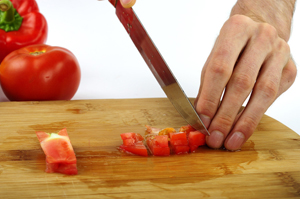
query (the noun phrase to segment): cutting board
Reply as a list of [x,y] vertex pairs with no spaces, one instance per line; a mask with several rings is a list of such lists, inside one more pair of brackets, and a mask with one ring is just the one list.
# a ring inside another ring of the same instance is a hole
[[[172,155],[168,157],[144,157],[131,155],[118,151],[117,147],[122,143],[120,134],[127,132],[145,133],[145,124],[160,128],[171,127],[178,128],[186,124],[167,99],[130,99],[36,102],[4,102],[0,104],[0,198],[123,198],[209,198],[300,198],[300,136],[279,122],[265,115],[259,124],[253,135],[238,152],[229,152],[225,150],[213,150],[206,147],[200,147],[195,153],[179,155]],[[45,173],[45,157],[35,134],[36,131],[56,132],[63,128],[67,128],[72,143],[78,160],[78,175],[70,176],[55,173],[51,174]]]

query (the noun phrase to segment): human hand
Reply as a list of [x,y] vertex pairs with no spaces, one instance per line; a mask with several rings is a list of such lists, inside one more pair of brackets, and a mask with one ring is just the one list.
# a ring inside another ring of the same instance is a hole
[[[272,26],[266,23],[259,23],[244,15],[234,15],[227,20],[223,26],[212,50],[203,68],[201,75],[201,83],[198,95],[195,101],[195,108],[198,113],[211,134],[207,139],[207,144],[212,148],[219,148],[224,145],[227,150],[238,150],[247,140],[253,133],[263,115],[270,105],[284,92],[292,85],[295,79],[297,71],[296,67],[291,58],[289,47],[286,41],[279,37],[276,29]],[[244,102],[251,93],[251,95],[244,110],[239,114],[239,111]]]
[[136,0],[120,0],[121,5],[125,8],[129,8],[133,6],[136,2]]

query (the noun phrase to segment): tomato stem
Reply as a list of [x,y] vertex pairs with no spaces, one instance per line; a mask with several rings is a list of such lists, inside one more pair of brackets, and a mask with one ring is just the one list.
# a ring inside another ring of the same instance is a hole
[[37,51],[29,53],[34,56],[37,56],[42,54],[46,52],[44,51]]
[[0,0],[0,29],[2,29],[6,31],[7,32],[11,31],[15,31],[19,30],[20,27],[23,19],[16,10],[10,0]]

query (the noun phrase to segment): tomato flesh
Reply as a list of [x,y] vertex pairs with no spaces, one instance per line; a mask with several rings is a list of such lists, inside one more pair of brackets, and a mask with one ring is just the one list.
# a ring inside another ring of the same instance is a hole
[[46,156],[46,172],[49,173],[61,173],[69,175],[73,175],[78,173],[77,168],[77,160],[66,129],[62,129],[61,132],[48,134],[49,133],[38,131],[40,132],[36,132],[36,134],[40,142],[40,144]]
[[144,138],[139,134],[130,132],[131,133],[125,133],[121,134],[121,137],[123,141],[123,143],[119,148],[123,151],[131,153],[137,155],[144,156],[148,156],[148,152],[147,149],[143,143]]
[[189,133],[188,137],[190,149],[190,152],[194,152],[199,146],[202,146],[206,144],[206,136],[200,132],[198,131],[193,131]]
[[170,150],[168,142],[168,136],[166,135],[156,135],[158,136],[153,136],[147,137],[147,145],[151,152],[154,156],[169,156],[170,154]]
[[186,132],[180,132],[176,133],[170,133],[170,142],[173,153],[178,154],[187,153],[189,152],[189,148],[187,136]]

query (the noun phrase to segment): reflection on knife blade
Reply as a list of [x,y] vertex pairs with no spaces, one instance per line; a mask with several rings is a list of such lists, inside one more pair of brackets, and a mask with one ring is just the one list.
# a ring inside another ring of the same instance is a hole
[[172,73],[164,60],[155,46],[147,33],[139,20],[135,14],[132,8],[127,9],[123,8],[118,0],[109,0],[116,8],[116,13],[120,21],[123,25],[138,50],[142,56],[155,77],[169,99],[173,105],[176,109],[187,122],[196,129],[200,131],[204,134],[209,135],[208,131],[202,122],[191,103],[180,86]]

